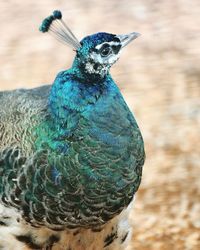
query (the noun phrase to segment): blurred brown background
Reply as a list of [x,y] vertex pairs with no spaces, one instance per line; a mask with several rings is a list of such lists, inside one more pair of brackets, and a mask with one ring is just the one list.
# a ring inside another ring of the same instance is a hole
[[112,69],[112,75],[120,87],[130,107],[134,112],[144,136],[146,146],[147,158],[143,175],[143,181],[137,196],[134,208],[131,214],[134,228],[133,246],[135,250],[196,250],[200,248],[200,123],[200,0],[133,0],[109,0],[78,0],[68,1],[60,0],[24,1],[8,0],[0,2],[0,14],[1,18],[0,31],[0,90],[11,89],[22,87],[32,87],[52,82],[59,71],[70,67],[75,53],[69,48],[61,44],[49,36],[39,33],[38,28],[42,19],[48,15],[55,9],[62,9],[65,20],[79,39],[89,34],[103,31],[119,34],[137,31],[143,35],[126,48],[120,59]]

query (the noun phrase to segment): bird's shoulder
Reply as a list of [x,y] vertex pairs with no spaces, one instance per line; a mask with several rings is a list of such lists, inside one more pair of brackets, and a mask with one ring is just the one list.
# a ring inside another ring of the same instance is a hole
[[22,148],[26,151],[29,142],[24,140],[25,135],[29,135],[31,132],[31,128],[35,126],[39,121],[44,113],[47,107],[47,101],[50,90],[50,85],[44,86],[32,89],[20,89],[9,91],[4,91],[0,92],[0,101],[1,105],[0,114],[0,151],[10,147],[18,147]]
[[8,91],[1,91],[0,94],[1,109],[0,110],[0,117],[1,121],[4,118],[9,117],[9,115],[16,113],[26,113],[29,109],[30,111],[39,109],[42,104],[43,108],[46,104],[47,100],[50,90],[50,85],[45,85],[40,87],[29,89],[19,89]]

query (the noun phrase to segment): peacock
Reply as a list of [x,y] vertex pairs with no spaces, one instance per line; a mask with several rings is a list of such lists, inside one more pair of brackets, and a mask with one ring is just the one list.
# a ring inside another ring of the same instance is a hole
[[62,18],[62,13],[56,9],[53,14],[44,19],[40,27],[40,31],[49,33],[65,44],[71,46],[75,52],[75,57],[71,68],[58,73],[52,85],[46,85],[31,89],[21,89],[0,92],[0,250],[48,249],[69,250],[119,250],[126,249],[131,239],[131,226],[128,219],[134,196],[140,184],[145,157],[144,144],[140,130],[119,89],[112,78],[109,72],[110,67],[117,61],[123,48],[140,35],[136,32],[124,35],[118,35],[101,32],[84,37],[80,42],[71,31]]

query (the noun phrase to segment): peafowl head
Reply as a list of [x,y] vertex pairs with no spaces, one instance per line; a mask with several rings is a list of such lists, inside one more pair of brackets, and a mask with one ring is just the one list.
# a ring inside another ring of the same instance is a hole
[[60,41],[72,47],[76,53],[75,59],[73,65],[73,69],[81,75],[84,76],[90,75],[89,79],[98,78],[104,78],[109,71],[110,67],[119,59],[122,49],[132,41],[137,38],[141,34],[134,32],[124,35],[118,35],[102,32],[91,35],[84,38],[79,42],[78,40],[71,31],[62,19],[62,15],[60,11],[55,10],[52,15],[44,19],[40,27],[40,31],[44,32],[48,32]]

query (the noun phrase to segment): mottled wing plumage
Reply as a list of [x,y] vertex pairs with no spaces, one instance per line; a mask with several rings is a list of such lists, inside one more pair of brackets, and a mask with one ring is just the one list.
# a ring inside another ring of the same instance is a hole
[[34,154],[34,138],[33,131],[35,127],[45,116],[47,103],[47,97],[49,94],[50,87],[47,86],[42,87],[30,90],[21,89],[13,91],[0,92],[0,101],[1,105],[0,114],[0,186],[0,196],[4,204],[20,208],[21,204],[20,196],[22,191],[19,187],[19,178],[22,172],[27,169],[27,165],[30,165]]
[[0,102],[1,106],[0,113],[0,151],[13,147],[18,147],[27,155],[33,152],[32,144],[35,142],[31,141],[32,137],[32,128],[38,124],[43,117],[47,104],[48,97],[50,89],[50,86],[45,86],[34,89],[28,90],[22,89],[11,91],[0,92]]

